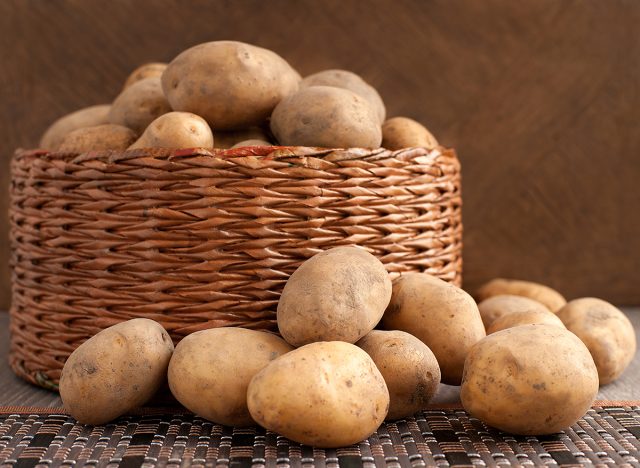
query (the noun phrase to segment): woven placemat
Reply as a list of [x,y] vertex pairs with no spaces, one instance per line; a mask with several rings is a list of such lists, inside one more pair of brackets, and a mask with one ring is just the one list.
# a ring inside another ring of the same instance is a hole
[[586,415],[570,428],[560,433],[542,437],[509,435],[488,427],[478,420],[469,416],[462,408],[453,406],[426,410],[409,419],[386,423],[366,441],[350,447],[324,450],[300,445],[261,428],[236,429],[217,425],[190,414],[165,410],[145,410],[145,414],[126,416],[111,424],[95,427],[80,425],[59,409],[33,408],[0,408],[0,467],[80,467],[201,466],[242,468],[335,467],[369,467],[525,466],[640,466],[640,402],[599,402]]

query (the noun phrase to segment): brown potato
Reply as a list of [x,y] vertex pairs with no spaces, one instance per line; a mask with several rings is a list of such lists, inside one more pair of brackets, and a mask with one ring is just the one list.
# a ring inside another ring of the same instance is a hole
[[58,150],[59,146],[66,135],[71,132],[80,128],[91,127],[109,123],[108,116],[111,106],[107,104],[87,107],[66,115],[57,120],[46,130],[41,139],[39,145],[42,148],[52,151]]
[[424,273],[411,273],[402,276],[394,281],[392,298],[382,320],[383,328],[390,330],[402,330],[415,336],[427,345],[436,356],[441,372],[442,382],[451,385],[460,385],[465,359],[470,348],[481,339],[485,337],[485,330],[476,304],[471,296],[461,289],[449,283]]
[[341,88],[349,90],[359,95],[367,100],[371,105],[375,111],[380,124],[384,122],[386,115],[386,109],[383,101],[376,89],[370,85],[358,75],[350,71],[337,69],[328,69],[308,76],[303,79],[299,87],[303,88],[313,86],[329,86]]
[[391,296],[391,281],[383,264],[375,257],[363,249],[352,247],[336,247],[320,253],[307,260],[291,275],[284,288],[277,307],[277,319],[279,331],[285,340],[294,346],[298,346],[317,341],[343,341],[354,343],[373,329],[382,316]]
[[119,125],[109,124],[104,124],[97,126],[82,128],[73,131],[66,135],[60,144],[59,151],[81,153],[90,151],[111,150],[126,150],[136,139],[136,134],[130,129]]
[[159,323],[148,319],[139,318],[117,324],[100,332],[79,346],[66,361],[61,376],[59,390],[65,408],[75,419],[84,424],[97,425],[107,423],[147,402],[161,387],[166,379],[167,369],[174,347],[169,335]]
[[466,360],[461,391],[462,404],[471,415],[494,427],[510,433],[528,435],[541,435],[555,433],[572,425],[590,408],[598,391],[598,379],[597,370],[587,348],[574,334],[563,328],[550,325],[525,325],[504,330],[488,336],[473,347]]
[[489,297],[478,304],[478,308],[480,312],[485,328],[488,329],[495,320],[503,316],[514,312],[527,311],[535,311],[544,312],[550,310],[539,302],[522,296],[510,295],[504,295],[498,295]]
[[487,335],[509,328],[512,328],[518,326],[536,324],[546,324],[565,328],[562,322],[555,314],[548,310],[522,310],[506,314],[495,320],[487,330]]
[[150,62],[142,65],[135,69],[128,77],[125,82],[124,87],[125,89],[137,82],[147,78],[154,77],[160,77],[166,68],[168,64],[157,62]]
[[269,142],[264,140],[254,139],[249,139],[251,140],[247,140],[239,142],[232,146],[232,148],[236,148],[248,146],[272,146],[272,143]]
[[192,112],[203,117],[215,130],[231,130],[261,124],[266,121],[276,105],[285,97],[297,91],[300,81],[300,77],[283,58],[272,51],[244,43],[231,41],[216,41],[197,45],[181,53],[169,64],[162,77],[162,86],[173,110]]
[[476,294],[478,301],[483,301],[488,298],[497,295],[514,295],[527,297],[541,303],[551,311],[555,313],[566,304],[566,300],[560,293],[549,287],[538,283],[528,281],[497,278],[486,283],[478,289]]
[[355,344],[361,348],[370,356],[383,376],[390,395],[390,404],[387,419],[392,420],[408,417],[425,408],[437,391],[440,381],[440,369],[434,353],[422,342],[414,336],[402,331],[393,331],[373,330]]
[[382,127],[382,147],[392,150],[397,150],[410,147],[423,147],[428,149],[432,149],[438,147],[439,143],[427,128],[418,122],[412,119],[404,117],[395,117],[385,121]]
[[169,104],[163,93],[159,78],[158,76],[143,79],[132,84],[121,92],[119,96],[113,102],[109,115],[109,120],[111,123],[121,125],[132,129],[138,134],[142,133],[153,121],[162,115],[171,111]]
[[204,330],[190,334],[177,345],[168,370],[169,385],[172,393],[181,404],[198,415],[219,424],[231,426],[245,426],[254,424],[247,406],[247,390],[249,383],[255,374],[276,358],[294,349],[278,336],[265,332],[233,327]]
[[631,362],[636,352],[636,338],[633,326],[625,314],[608,302],[595,298],[582,298],[569,301],[557,314],[569,331],[573,332],[585,343],[593,358],[598,371],[600,385],[605,385],[615,380],[621,375]]
[[278,433],[294,441],[316,447],[341,447],[350,445],[365,439],[375,431],[384,420],[389,406],[389,393],[382,376],[369,356],[358,347],[348,343],[337,341],[312,343],[290,352],[273,361],[254,376],[249,385],[247,396],[248,408],[254,420],[267,429]]
[[313,86],[301,90],[297,93],[282,100],[276,107],[271,118],[271,129],[278,142],[283,145],[340,148],[360,147],[367,148],[378,148],[382,140],[381,128],[376,115],[368,101],[349,90],[326,86]]
[[212,132],[205,120],[194,114],[183,112],[170,112],[159,117],[150,124],[141,136],[129,149],[144,148],[171,148],[175,149],[188,148],[213,148],[214,141]]
[[266,131],[259,127],[249,127],[249,128],[233,131],[218,131],[214,130],[213,134],[216,148],[228,149],[241,142],[249,140],[256,140],[269,141],[270,139]]

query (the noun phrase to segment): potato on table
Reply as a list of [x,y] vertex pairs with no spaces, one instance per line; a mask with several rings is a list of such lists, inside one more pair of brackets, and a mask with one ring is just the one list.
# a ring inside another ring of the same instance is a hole
[[555,313],[566,304],[566,300],[560,293],[549,287],[538,283],[528,281],[500,278],[496,278],[486,283],[478,289],[476,295],[479,302],[496,295],[512,295],[523,296],[538,301],[548,308],[550,311]]
[[169,387],[176,399],[188,409],[201,416],[216,423],[231,426],[245,426],[255,424],[247,407],[247,388],[254,375],[275,359],[294,349],[279,337],[267,332],[231,327],[227,327],[204,330],[188,335],[177,346],[168,368]]
[[438,142],[428,129],[418,122],[412,119],[404,117],[394,117],[384,122],[382,126],[382,147],[392,150],[397,150],[410,147],[423,147],[429,149],[437,148]]
[[159,77],[155,76],[138,81],[125,88],[114,101],[110,110],[109,119],[110,123],[121,125],[132,129],[138,134],[142,133],[150,123],[162,115],[171,111],[169,104],[163,93]]
[[87,107],[66,115],[56,120],[44,133],[40,141],[39,146],[50,151],[57,151],[64,137],[69,133],[80,128],[91,127],[109,123],[109,114],[111,106],[107,104]]
[[392,420],[408,417],[425,408],[437,391],[440,381],[440,370],[435,355],[426,345],[414,336],[402,331],[372,330],[355,344],[361,348],[370,356],[383,376],[390,394],[390,404],[387,419]]
[[505,315],[516,312],[527,311],[535,311],[543,313],[550,310],[540,302],[521,296],[504,294],[500,295],[492,296],[482,301],[477,305],[486,329],[488,329],[495,320]]
[[591,353],[598,371],[600,385],[608,384],[618,378],[630,364],[636,352],[636,338],[633,326],[624,313],[606,301],[595,298],[582,298],[569,301],[557,314],[567,328],[583,341]]
[[471,296],[461,289],[440,279],[424,273],[410,273],[402,276],[394,281],[392,298],[382,320],[383,327],[388,330],[400,330],[410,333],[426,344],[436,356],[441,370],[442,382],[451,385],[460,385],[465,359],[471,347],[485,336],[485,330],[476,304]]
[[214,144],[213,135],[206,121],[197,115],[185,112],[170,112],[159,117],[150,124],[141,136],[129,149],[144,148],[170,148],[174,149],[189,148],[212,148]]
[[497,332],[488,336],[473,347],[466,359],[461,390],[462,404],[469,413],[489,425],[510,433],[526,435],[541,435],[555,433],[575,423],[591,406],[598,391],[598,372],[588,349],[574,334],[565,329],[550,325],[524,325]]
[[306,261],[291,275],[284,288],[277,307],[277,321],[279,330],[284,339],[295,347],[318,341],[343,341],[354,343],[373,329],[380,320],[391,296],[391,281],[383,264],[373,255],[362,249],[354,247],[337,247],[315,255]]
[[259,127],[250,127],[248,128],[232,131],[219,131],[214,128],[213,133],[216,148],[227,149],[237,145],[239,143],[251,140],[256,140],[269,141],[270,137],[265,130]]
[[495,320],[486,330],[488,335],[504,329],[525,325],[540,324],[546,324],[565,328],[565,327],[561,320],[555,314],[548,310],[536,311],[538,310],[520,310],[504,315]]
[[164,328],[158,323],[149,319],[138,318],[115,325],[98,333],[78,347],[67,360],[62,371],[59,388],[62,401],[66,410],[81,423],[93,425],[104,424],[142,405],[152,397],[166,380],[167,369],[174,347],[170,337]]
[[373,361],[363,350],[352,344],[339,341],[312,343],[290,352],[276,359],[255,375],[248,386],[247,397],[249,410],[254,420],[267,429],[274,431],[296,442],[318,447],[343,447],[359,442],[373,433],[385,419],[389,405],[389,394],[383,378]]
[[73,131],[66,135],[59,146],[59,151],[83,153],[83,152],[105,150],[126,150],[132,143],[136,141],[137,136],[131,129],[119,125],[109,124],[105,124],[97,126],[82,128]]
[[152,77],[160,77],[166,68],[168,64],[157,62],[150,62],[142,65],[138,67],[129,75],[124,84],[124,88],[127,88],[133,84],[144,79]]

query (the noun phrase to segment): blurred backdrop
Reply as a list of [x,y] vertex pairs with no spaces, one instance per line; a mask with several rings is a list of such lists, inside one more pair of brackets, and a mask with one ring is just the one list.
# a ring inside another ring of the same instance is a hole
[[443,145],[456,148],[463,165],[464,281],[468,290],[495,276],[523,278],[550,284],[568,296],[595,295],[620,304],[640,304],[640,135],[640,2],[629,0],[596,1],[526,0],[233,0],[1,0],[0,15],[0,309],[9,307],[9,253],[7,215],[10,158],[15,148],[36,146],[41,133],[55,118],[84,106],[112,101],[130,71],[146,61],[167,61],[189,46],[210,40],[229,39],[245,41],[277,51],[304,75],[326,68],[345,68],[360,74],[381,92],[390,116],[403,115],[415,118],[430,128]]

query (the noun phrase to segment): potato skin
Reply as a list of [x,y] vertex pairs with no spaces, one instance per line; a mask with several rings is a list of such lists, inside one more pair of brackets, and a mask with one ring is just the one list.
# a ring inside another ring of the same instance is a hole
[[606,301],[595,298],[582,298],[569,301],[557,314],[569,331],[573,332],[585,343],[593,358],[598,371],[600,385],[608,384],[618,378],[624,371],[630,363],[636,353],[636,338],[633,326],[624,313]]
[[541,311],[529,310],[523,310],[507,314],[495,320],[487,330],[487,335],[509,328],[525,325],[538,324],[546,324],[563,328],[565,327],[561,320],[554,314],[548,310]]
[[270,139],[266,131],[259,127],[251,127],[233,131],[218,131],[213,128],[213,134],[216,148],[228,149],[242,142],[249,140],[258,140],[269,141]]
[[369,356],[357,346],[343,342],[318,342],[306,345],[275,360],[254,376],[249,385],[247,396],[249,410],[254,420],[267,429],[274,431],[296,442],[318,447],[343,447],[359,442],[373,433],[385,419],[389,405],[389,394],[382,376]]
[[496,295],[514,295],[527,297],[541,303],[551,311],[555,313],[566,304],[566,300],[560,293],[549,287],[538,283],[527,281],[500,278],[496,278],[486,283],[477,290],[476,295],[479,302]]
[[162,115],[171,111],[169,104],[163,93],[159,76],[142,79],[132,84],[123,90],[113,103],[109,115],[109,119],[110,123],[121,125],[130,128],[139,135],[146,129],[149,124]]
[[59,146],[66,135],[71,132],[80,128],[90,127],[109,123],[108,117],[111,106],[108,104],[89,106],[66,115],[58,119],[46,130],[41,139],[39,145],[42,148],[52,151],[58,150]]
[[83,152],[105,150],[126,150],[132,143],[136,141],[136,135],[131,129],[119,125],[109,124],[105,124],[97,126],[82,128],[73,131],[66,135],[59,147],[59,151],[83,153]]
[[440,370],[435,355],[423,342],[408,333],[396,330],[392,331],[372,330],[355,344],[370,356],[383,376],[390,395],[390,404],[387,419],[392,420],[408,417],[425,408],[437,391],[440,381]]
[[301,82],[300,87],[304,88],[312,86],[329,86],[341,88],[349,90],[359,95],[368,101],[371,105],[376,113],[380,124],[384,122],[386,115],[386,109],[383,101],[376,89],[370,85],[360,76],[350,71],[338,69],[330,69],[321,71],[306,77]]
[[181,53],[169,64],[162,77],[162,86],[173,110],[191,112],[201,116],[216,130],[231,130],[260,124],[266,121],[278,102],[298,89],[300,76],[284,59],[272,51],[244,43],[232,41],[215,41],[197,45]]
[[529,311],[533,311],[544,312],[550,310],[539,302],[522,296],[504,294],[489,297],[478,304],[478,308],[480,312],[485,328],[488,329],[495,320],[503,316],[514,312]]
[[159,117],[151,123],[140,137],[129,149],[144,148],[170,148],[174,149],[189,148],[212,148],[214,144],[213,135],[211,130],[205,120],[194,114],[183,112],[169,112]]
[[525,325],[504,330],[488,336],[473,346],[466,360],[461,392],[462,404],[469,413],[490,425],[509,433],[525,435],[541,435],[555,433],[575,423],[591,406],[598,392],[598,379],[597,370],[586,346],[573,334],[567,330],[553,325]]
[[412,119],[404,117],[394,117],[384,122],[382,126],[382,147],[391,150],[397,150],[410,147],[423,147],[428,149],[432,149],[438,147],[439,143],[427,128],[418,122]]
[[177,400],[189,410],[216,423],[231,426],[246,426],[255,424],[247,408],[247,388],[254,375],[275,359],[294,349],[275,334],[253,330],[229,327],[204,330],[190,334],[178,343],[168,368],[168,378],[171,391]]
[[351,247],[336,247],[320,253],[307,260],[291,275],[284,288],[277,307],[277,320],[280,333],[286,341],[296,347],[316,341],[342,341],[354,343],[373,329],[380,320],[391,296],[391,281],[383,264],[374,256],[362,249]]
[[272,146],[273,144],[267,141],[258,139],[251,139],[249,140],[245,140],[237,143],[232,146],[231,148],[236,148],[248,146]]
[[126,80],[123,88],[125,89],[137,82],[147,78],[154,77],[160,77],[166,68],[168,64],[159,62],[150,62],[142,65],[133,70]]
[[382,320],[383,328],[389,330],[401,330],[412,334],[428,346],[435,355],[440,366],[442,382],[451,385],[460,385],[465,359],[471,347],[485,336],[485,330],[476,304],[471,296],[461,289],[451,284],[425,273],[411,273],[394,280],[392,298]]
[[117,324],[100,332],[85,342],[73,352],[64,365],[59,386],[60,394],[66,410],[76,419],[83,424],[98,425],[111,421],[148,401],[165,382],[167,369],[174,347],[170,337],[161,325],[151,320],[139,318]]
[[361,147],[366,148],[379,148],[382,140],[381,128],[374,110],[366,99],[346,89],[326,86],[313,86],[304,89],[282,100],[276,107],[271,118],[271,131],[281,145],[339,148]]

